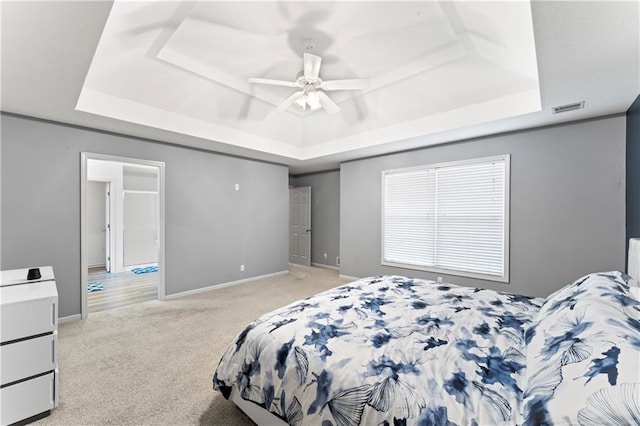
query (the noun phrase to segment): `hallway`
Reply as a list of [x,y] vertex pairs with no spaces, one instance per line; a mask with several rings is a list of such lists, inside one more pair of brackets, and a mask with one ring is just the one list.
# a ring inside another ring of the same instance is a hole
[[138,274],[128,271],[117,273],[107,273],[103,267],[97,268],[89,268],[88,277],[88,283],[100,282],[103,286],[103,290],[88,293],[88,312],[92,313],[150,300],[157,299],[159,272],[153,272]]

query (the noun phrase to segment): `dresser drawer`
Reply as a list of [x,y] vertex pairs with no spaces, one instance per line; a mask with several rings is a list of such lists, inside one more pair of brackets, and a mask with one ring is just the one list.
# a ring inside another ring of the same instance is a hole
[[14,303],[5,303],[13,295],[11,294],[19,291],[24,293],[32,289],[25,287],[51,285],[55,290],[55,283],[51,282],[23,286],[3,287],[0,291],[3,299],[2,308],[0,312],[1,336],[3,343],[9,341],[22,338],[53,331],[57,328],[57,298],[52,297],[48,297],[25,301],[18,301]]
[[0,346],[0,383],[3,385],[55,369],[57,364],[56,354],[57,334],[52,334],[37,338],[29,339],[13,343]]
[[53,409],[55,405],[55,375],[53,372],[46,375],[12,385],[4,387],[0,389],[0,424],[7,425]]

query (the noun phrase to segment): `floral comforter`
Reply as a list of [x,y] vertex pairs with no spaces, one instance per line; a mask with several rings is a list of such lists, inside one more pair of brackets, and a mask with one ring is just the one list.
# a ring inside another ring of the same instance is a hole
[[588,275],[557,291],[547,298],[538,315],[526,332],[527,386],[523,395],[524,426],[553,425],[614,426],[640,425],[640,289],[630,277],[620,272],[613,271]]
[[540,309],[544,299],[480,289],[454,286],[396,276],[386,276],[359,280],[290,305],[260,317],[242,332],[224,355],[213,378],[213,383],[228,399],[233,385],[237,388],[242,398],[259,405],[291,425],[310,424],[324,426],[418,424],[497,425],[522,423],[522,403],[525,384],[525,331]]

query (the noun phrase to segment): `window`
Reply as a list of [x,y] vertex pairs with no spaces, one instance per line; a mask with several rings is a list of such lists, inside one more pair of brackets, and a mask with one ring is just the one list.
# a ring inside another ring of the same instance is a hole
[[382,265],[424,270],[508,282],[509,200],[509,155],[499,157],[485,158],[460,162],[439,164],[407,169],[383,171]]

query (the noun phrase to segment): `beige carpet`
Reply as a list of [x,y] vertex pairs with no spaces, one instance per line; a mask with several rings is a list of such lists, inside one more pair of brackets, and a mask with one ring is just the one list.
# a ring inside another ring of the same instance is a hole
[[87,320],[62,324],[59,328],[60,405],[51,415],[35,424],[80,425],[114,424],[119,425],[249,425],[253,424],[234,404],[224,399],[220,393],[212,390],[212,375],[223,353],[240,331],[251,321],[262,314],[290,303],[347,282],[338,277],[337,271],[317,268],[292,267],[289,274],[163,302],[151,301],[91,314]]

